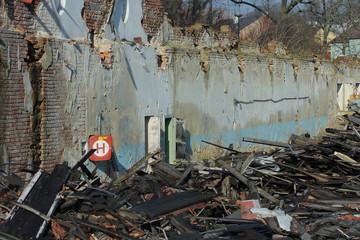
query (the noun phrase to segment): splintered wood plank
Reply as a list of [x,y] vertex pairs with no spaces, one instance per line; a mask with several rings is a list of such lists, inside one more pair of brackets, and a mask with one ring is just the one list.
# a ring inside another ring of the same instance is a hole
[[[36,177],[35,181],[31,181],[30,186],[26,188],[17,201],[18,202],[36,210],[45,215],[50,217],[56,209],[59,199],[57,194],[61,190],[63,185],[67,180],[70,174],[71,168],[65,165],[56,165],[52,173],[49,175],[39,172],[35,177]],[[9,214],[7,218],[1,227],[0,231],[15,236],[28,239],[38,238],[44,230],[47,222],[40,216],[23,208],[15,206]]]

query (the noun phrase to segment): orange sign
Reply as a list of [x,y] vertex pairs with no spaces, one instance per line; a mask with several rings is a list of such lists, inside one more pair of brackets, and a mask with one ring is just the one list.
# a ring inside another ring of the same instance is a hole
[[112,146],[112,137],[109,135],[102,135],[100,136],[91,136],[89,140],[89,147],[90,149],[94,149],[98,150],[96,151],[90,156],[90,160],[95,161],[105,161],[110,159],[111,158]]

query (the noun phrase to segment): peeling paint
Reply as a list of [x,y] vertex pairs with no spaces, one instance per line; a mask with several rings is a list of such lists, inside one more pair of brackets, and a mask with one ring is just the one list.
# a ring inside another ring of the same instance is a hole
[[52,50],[49,44],[46,44],[44,47],[44,51],[45,51],[43,55],[39,61],[41,64],[42,62],[42,68],[45,70],[47,70],[52,63]]
[[21,53],[19,44],[17,47],[17,59],[18,71],[21,71],[22,65],[20,58]]
[[33,95],[33,91],[30,80],[30,76],[29,72],[24,72],[23,75],[23,79],[25,92],[24,103],[24,108],[26,112],[32,112],[33,107],[34,103]]

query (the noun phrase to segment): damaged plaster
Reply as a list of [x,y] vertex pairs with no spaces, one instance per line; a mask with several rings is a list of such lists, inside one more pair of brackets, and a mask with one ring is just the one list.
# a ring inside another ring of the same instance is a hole
[[[107,24],[105,38],[100,27],[100,35],[94,29],[88,42],[88,31],[81,16],[85,1],[55,0],[44,0],[36,10],[34,28],[36,35],[47,35],[47,38],[37,38],[33,35],[27,36],[29,55],[28,61],[37,67],[24,71],[23,80],[25,92],[24,107],[27,112],[31,112],[32,148],[35,162],[44,161],[53,156],[55,161],[67,159],[72,166],[84,150],[85,143],[90,135],[113,135],[113,157],[119,172],[123,172],[145,155],[146,118],[156,117],[160,119],[160,146],[165,146],[165,136],[166,122],[175,118],[185,120],[186,154],[188,158],[202,145],[201,139],[226,145],[233,144],[245,149],[251,145],[241,141],[242,137],[253,137],[286,142],[291,133],[315,135],[328,124],[329,117],[336,112],[336,81],[341,78],[336,76],[331,62],[309,59],[295,60],[275,45],[268,51],[277,51],[281,56],[275,54],[269,55],[261,53],[259,45],[255,43],[239,44],[231,38],[231,32],[226,27],[219,32],[213,32],[199,24],[182,29],[173,28],[166,22],[149,44],[141,24],[142,16],[141,0],[117,0],[113,10],[112,17]],[[26,66],[19,64],[20,58],[14,54],[12,60],[8,48],[8,58],[3,60],[7,69],[13,71]],[[91,3],[91,8],[99,12],[104,5]],[[347,68],[343,70],[346,74],[360,76],[360,74]],[[112,26],[118,36],[111,35]],[[72,39],[82,37],[82,41]],[[87,21],[90,27],[95,24]],[[7,49],[4,45],[4,57]],[[24,47],[18,47],[18,53]],[[91,20],[92,15],[85,15]]]
[[73,39],[87,39],[88,35],[88,29],[83,19],[82,20],[81,12],[84,6],[84,1],[82,0],[70,1],[72,0],[42,0],[36,11],[35,18],[34,27],[36,30],[37,36],[50,36],[62,38]]
[[141,24],[142,16],[142,0],[117,0],[113,15],[113,23],[120,40],[124,39],[128,41],[134,41],[134,38],[139,37],[143,40],[141,41],[145,43],[147,42],[147,38]]
[[77,65],[77,54],[78,50],[73,44],[65,43],[63,49],[64,59],[63,68],[63,72],[69,82],[71,82],[74,75],[75,76],[76,75]]
[[34,102],[33,95],[33,91],[30,80],[30,76],[29,72],[24,72],[23,74],[24,88],[25,92],[24,103],[24,107],[25,111],[31,113],[33,109]]
[[44,53],[39,61],[42,65],[42,68],[45,70],[47,70],[52,63],[52,50],[49,44],[46,44],[44,47]]

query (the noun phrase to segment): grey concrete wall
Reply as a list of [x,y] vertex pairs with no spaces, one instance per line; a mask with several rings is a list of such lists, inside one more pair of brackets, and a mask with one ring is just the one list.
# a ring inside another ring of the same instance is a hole
[[202,139],[222,142],[227,145],[234,142],[238,143],[241,148],[249,145],[241,143],[242,137],[256,137],[285,142],[291,133],[299,134],[308,132],[312,135],[316,134],[326,125],[327,117],[333,115],[336,111],[336,92],[334,71],[330,63],[324,62],[319,66],[319,70],[314,70],[317,64],[307,60],[303,61],[297,60],[298,68],[296,75],[294,71],[294,60],[280,57],[274,57],[262,55],[244,55],[244,62],[245,68],[244,72],[239,71],[237,65],[237,55],[227,56],[215,54],[210,57],[210,71],[206,73],[200,70],[196,58],[190,58],[185,54],[180,54],[175,62],[174,73],[174,93],[175,97],[174,110],[175,115],[187,120],[187,130],[195,137],[190,137],[190,153]]
[[112,47],[113,60],[113,69],[104,69],[97,55],[91,55],[87,84],[86,135],[99,134],[109,134],[113,136],[114,151],[119,169],[126,169],[145,154],[145,116],[157,116],[161,118],[162,131],[164,131],[165,118],[170,116],[185,119],[187,134],[187,153],[189,157],[202,146],[201,140],[209,140],[227,145],[231,143],[240,148],[246,148],[251,145],[241,142],[242,137],[256,137],[278,141],[286,141],[291,133],[309,133],[314,136],[329,123],[329,118],[334,117],[337,110],[335,69],[330,62],[319,62],[315,60],[303,60],[257,54],[241,55],[245,65],[243,72],[239,70],[239,56],[235,54],[220,54],[212,51],[209,60],[209,72],[203,71],[200,63],[201,57],[200,52],[168,48],[165,53],[168,57],[167,68],[163,70],[158,66],[157,48],[147,46],[139,47],[115,42]]

